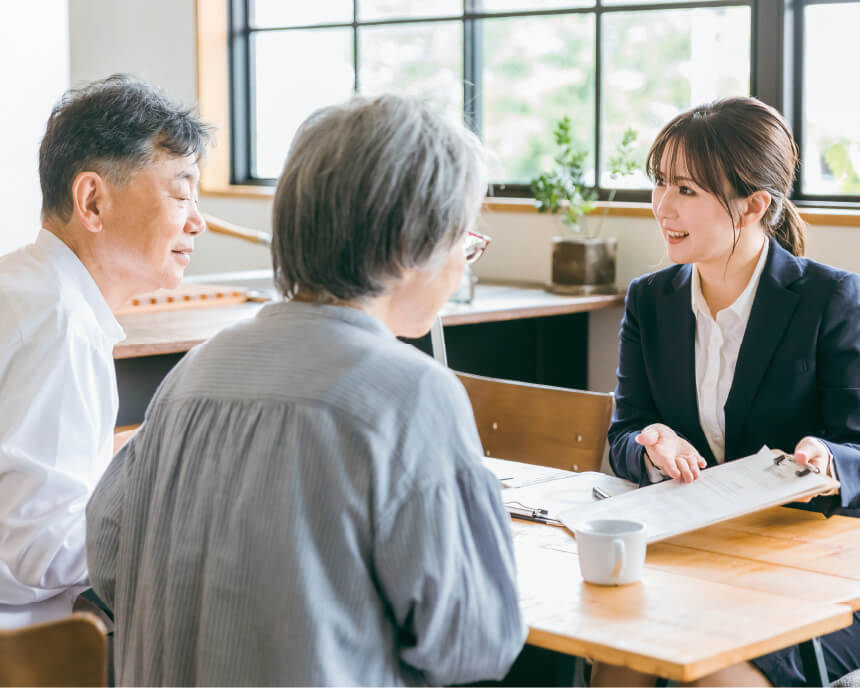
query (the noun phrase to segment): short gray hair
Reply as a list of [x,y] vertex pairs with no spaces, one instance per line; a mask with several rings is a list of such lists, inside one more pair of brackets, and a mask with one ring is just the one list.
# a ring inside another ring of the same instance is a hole
[[43,199],[42,216],[52,215],[67,223],[73,211],[71,191],[74,178],[83,171],[95,171],[117,186],[127,183],[133,173],[150,164],[158,151],[177,157],[193,156],[197,159],[201,158],[212,135],[212,127],[200,121],[193,111],[169,100],[165,94],[155,87],[130,75],[115,74],[105,79],[92,82],[77,90],[69,90],[54,107],[49,119],[39,152],[39,172]]
[[272,253],[276,282],[287,298],[299,292],[317,302],[354,301],[382,294],[404,269],[427,266],[438,256],[448,252],[476,220],[487,185],[486,152],[476,136],[459,124],[447,121],[442,114],[423,101],[395,95],[384,95],[372,98],[356,97],[341,105],[324,108],[311,115],[297,131],[274,197]]

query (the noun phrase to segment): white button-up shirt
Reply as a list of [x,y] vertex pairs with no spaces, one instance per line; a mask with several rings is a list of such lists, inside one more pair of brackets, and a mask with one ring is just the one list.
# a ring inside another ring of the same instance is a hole
[[769,242],[765,241],[754,271],[744,290],[730,306],[718,312],[714,319],[702,293],[700,277],[696,268],[692,269],[691,292],[691,303],[696,322],[695,345],[695,366],[697,397],[700,425],[717,462],[722,464],[725,460],[725,406],[733,380],[739,353],[768,252]]
[[0,627],[14,627],[69,615],[74,597],[87,585],[84,509],[89,496],[112,455],[118,401],[112,350],[125,336],[89,272],[71,250],[55,235],[42,229],[35,242],[0,259]]

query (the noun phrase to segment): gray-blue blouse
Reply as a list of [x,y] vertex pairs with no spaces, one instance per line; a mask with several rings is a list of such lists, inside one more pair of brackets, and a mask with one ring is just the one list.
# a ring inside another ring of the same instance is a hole
[[87,507],[89,570],[94,589],[115,611],[118,684],[328,684],[373,685],[462,683],[503,676],[521,649],[526,631],[519,612],[510,529],[495,477],[481,465],[481,448],[468,398],[453,374],[413,347],[399,342],[376,318],[351,308],[282,302],[264,307],[256,318],[234,326],[188,354],[163,383],[148,409],[145,424],[109,467]]

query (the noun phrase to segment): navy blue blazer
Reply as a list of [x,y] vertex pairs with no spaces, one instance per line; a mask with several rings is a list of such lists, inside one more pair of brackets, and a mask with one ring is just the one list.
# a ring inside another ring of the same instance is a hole
[[[815,498],[813,507],[828,514],[844,510],[849,514],[860,506],[860,276],[806,259],[794,257],[771,238],[769,252],[752,307],[725,408],[725,453],[727,461],[757,452],[763,444],[791,452],[802,437],[809,435],[822,439],[831,450],[842,489],[839,496]],[[644,427],[655,422],[663,422],[689,441],[712,467],[716,462],[699,422],[695,374],[695,317],[691,308],[691,265],[677,265],[634,280],[628,290],[621,328],[616,407],[609,433],[611,465],[618,475],[643,485],[648,483],[642,448],[633,439]]]

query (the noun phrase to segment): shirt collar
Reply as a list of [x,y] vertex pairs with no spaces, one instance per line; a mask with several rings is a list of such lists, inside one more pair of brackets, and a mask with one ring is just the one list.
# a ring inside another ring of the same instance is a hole
[[[740,321],[746,323],[749,317],[760,280],[767,258],[770,242],[765,240],[753,273],[743,291],[732,304],[725,309],[735,314]],[[695,316],[704,315],[712,319],[710,310],[702,294],[700,277],[697,268],[693,265],[691,285],[691,306]]]
[[278,301],[267,304],[259,311],[257,317],[271,317],[281,315],[299,315],[305,317],[339,320],[364,329],[378,333],[393,339],[394,335],[388,327],[378,318],[362,310],[341,305],[321,304],[292,300],[287,301]]
[[35,249],[46,261],[56,268],[61,275],[75,286],[76,290],[92,311],[105,336],[114,344],[123,340],[126,336],[89,271],[67,244],[50,231],[41,228],[34,243]]

